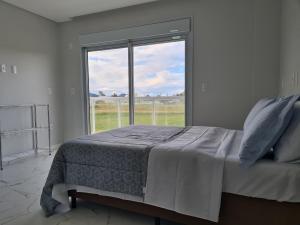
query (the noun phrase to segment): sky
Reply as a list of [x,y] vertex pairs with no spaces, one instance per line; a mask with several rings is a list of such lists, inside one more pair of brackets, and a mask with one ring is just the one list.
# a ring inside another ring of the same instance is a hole
[[[185,45],[184,41],[178,41],[176,42],[172,42],[139,46],[134,47],[134,85],[135,93],[139,96],[144,96],[148,95],[153,96],[161,95],[164,96],[177,94],[184,92],[185,82]],[[89,81],[90,93],[97,93],[101,90],[105,95],[110,96],[114,93],[118,94],[118,95],[123,93],[128,94],[128,48],[120,48],[118,49],[113,49],[89,52],[88,56],[89,74]]]

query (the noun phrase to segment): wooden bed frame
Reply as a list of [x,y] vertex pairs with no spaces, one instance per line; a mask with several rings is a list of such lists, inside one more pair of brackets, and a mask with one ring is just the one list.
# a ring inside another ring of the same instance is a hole
[[155,225],[160,225],[160,219],[163,219],[186,225],[300,225],[300,203],[288,203],[262,199],[246,197],[233,194],[223,193],[219,221],[220,222],[216,223],[201,219],[181,214],[176,212],[142,203],[125,200],[93,194],[78,192],[75,190],[70,190],[68,193],[71,199],[71,207],[76,209],[76,199],[81,199],[87,201],[98,203],[102,205],[113,207],[153,217],[155,218]]

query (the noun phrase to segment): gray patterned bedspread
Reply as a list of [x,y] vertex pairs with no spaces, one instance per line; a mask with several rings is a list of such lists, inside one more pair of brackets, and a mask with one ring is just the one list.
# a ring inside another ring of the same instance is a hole
[[185,128],[173,127],[143,126],[131,126],[129,127],[117,129],[106,132],[81,137],[65,143],[60,147],[55,156],[48,176],[42,192],[40,203],[47,216],[53,215],[55,209],[60,203],[52,198],[52,189],[54,185],[61,183],[79,185],[90,187],[105,191],[124,193],[139,196],[143,196],[143,188],[146,184],[148,160],[150,150],[156,145],[163,142],[169,141],[184,132]]

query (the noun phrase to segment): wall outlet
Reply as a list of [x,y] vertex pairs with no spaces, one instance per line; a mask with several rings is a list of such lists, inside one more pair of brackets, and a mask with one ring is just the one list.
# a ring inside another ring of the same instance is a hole
[[0,72],[5,73],[7,72],[6,68],[6,64],[2,64],[0,70]]
[[73,96],[77,93],[76,92],[75,88],[70,88],[70,95]]

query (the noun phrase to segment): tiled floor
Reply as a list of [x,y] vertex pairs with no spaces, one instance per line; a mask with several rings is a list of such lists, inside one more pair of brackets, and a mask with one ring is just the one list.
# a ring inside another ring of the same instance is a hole
[[[0,224],[5,225],[87,225],[154,225],[154,219],[152,218],[139,215],[95,204],[84,202],[78,202],[78,208],[65,213],[45,218],[39,204],[40,194],[51,164],[53,157],[46,155],[40,155],[37,157],[31,157],[4,167],[4,170],[0,174]],[[162,224],[170,224],[172,223],[163,222]]]

